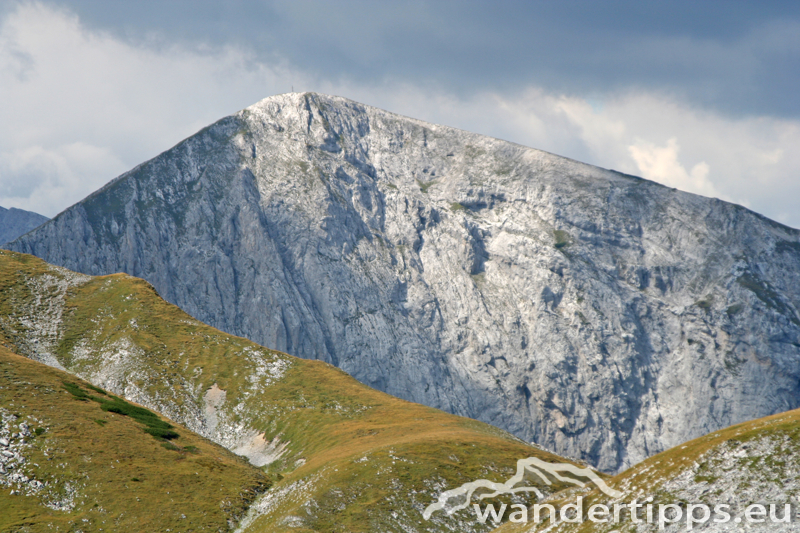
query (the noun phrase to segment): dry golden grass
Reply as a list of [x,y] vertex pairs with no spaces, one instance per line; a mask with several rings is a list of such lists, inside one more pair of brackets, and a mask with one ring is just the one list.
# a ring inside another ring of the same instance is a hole
[[[94,278],[68,291],[55,349],[59,362],[76,375],[92,376],[101,369],[122,342],[137,349],[125,362],[135,370],[119,378],[179,413],[202,407],[202,394],[215,385],[226,391],[227,404],[241,406],[236,421],[288,445],[282,458],[264,469],[277,480],[267,496],[287,492],[289,496],[276,498],[270,512],[252,522],[247,531],[299,531],[342,532],[402,531],[404,523],[422,531],[450,531],[463,529],[460,523],[477,532],[492,527],[475,525],[471,509],[448,518],[440,513],[430,522],[423,522],[422,510],[436,499],[440,492],[480,478],[502,482],[515,473],[517,459],[534,456],[553,461],[561,460],[486,424],[394,398],[363,385],[345,373],[325,363],[299,359],[270,350],[202,324],[159,297],[147,282],[122,274]],[[43,262],[30,256],[2,251],[0,257],[0,332],[9,346],[24,347],[28,335],[23,318],[48,302],[35,290],[37,278],[60,275]],[[280,377],[254,386],[251,380],[258,361],[283,365]]]
[[[102,410],[97,402],[79,400],[65,388],[64,383],[75,385],[87,393],[99,395],[82,380],[0,348],[0,412],[19,417],[12,423],[28,422],[31,427],[40,429],[40,435],[24,439],[31,444],[22,451],[28,462],[13,469],[47,485],[32,495],[10,495],[11,490],[21,490],[18,484],[0,488],[0,532],[21,531],[215,531],[228,529],[228,520],[237,520],[256,496],[269,487],[267,476],[236,455],[180,427],[173,428],[180,436],[169,443],[156,439],[144,432],[142,424],[129,417]],[[71,511],[53,510],[46,504],[67,498],[70,486],[74,488],[74,507]]]
[[[783,443],[781,455],[797,457],[800,453],[800,409],[798,409],[739,424],[717,431],[662,452],[611,478],[606,482],[614,488],[633,487],[644,493],[656,495],[655,503],[669,495],[661,494],[662,484],[699,465],[702,471],[706,455],[717,450],[738,446],[743,443],[765,439],[777,439]],[[612,530],[628,531],[620,524],[593,524],[587,521],[582,524],[565,526],[557,530],[561,533],[599,533]],[[745,457],[739,463],[755,471],[770,468],[770,463],[782,463],[784,457],[749,458]],[[532,524],[514,524],[508,523],[496,529],[496,533],[516,533],[541,531]],[[608,498],[595,489],[584,495],[584,509],[596,503],[608,503]],[[552,496],[556,506],[575,501],[575,492],[567,489]],[[707,476],[695,476],[695,482],[714,482],[720,473],[710,468]],[[677,503],[667,497],[665,503]]]

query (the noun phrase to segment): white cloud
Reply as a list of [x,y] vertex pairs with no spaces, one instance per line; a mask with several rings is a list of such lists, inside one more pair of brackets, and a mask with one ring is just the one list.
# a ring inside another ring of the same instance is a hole
[[739,202],[790,225],[800,227],[800,160],[800,123],[766,117],[731,118],[691,106],[671,96],[637,91],[614,95],[562,95],[531,86],[513,91],[454,94],[433,83],[423,86],[386,79],[367,84],[345,79],[320,80],[312,73],[285,62],[263,63],[245,49],[233,47],[199,49],[173,45],[132,45],[105,33],[86,30],[74,14],[36,3],[22,3],[0,22],[0,206],[21,207],[52,216],[125,170],[153,156],[215,120],[266,97],[295,88],[337,94],[417,118],[499,137],[604,167],[638,175],[684,190]]
[[0,152],[0,205],[8,205],[42,213],[56,213],[65,207],[80,200],[90,192],[100,187],[108,180],[108,176],[119,175],[129,167],[115,157],[108,148],[95,146],[80,142],[76,142],[47,149],[38,145],[33,145],[10,152]]
[[705,161],[695,164],[688,173],[678,160],[679,147],[676,138],[670,138],[665,147],[660,147],[648,142],[640,141],[628,147],[628,149],[640,172],[642,177],[682,190],[712,197],[720,196],[708,178],[709,166]]
[[290,80],[303,81],[303,77],[282,66],[253,63],[247,52],[234,48],[211,50],[192,50],[179,47],[134,47],[109,35],[86,30],[75,15],[37,3],[22,3],[0,22],[0,154],[0,206],[25,208],[51,216],[96,189],[120,173],[157,154],[218,119],[275,92],[288,92]]

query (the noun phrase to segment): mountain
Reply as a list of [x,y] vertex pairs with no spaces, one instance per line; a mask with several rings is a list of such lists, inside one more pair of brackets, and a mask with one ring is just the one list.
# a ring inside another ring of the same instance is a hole
[[[101,531],[105,530],[282,532],[287,531],[495,531],[501,533],[536,530],[533,523],[506,523],[495,530],[493,520],[480,521],[472,506],[448,516],[437,509],[427,521],[421,512],[444,492],[483,479],[500,484],[512,478],[517,459],[543,460],[566,471],[586,474],[586,468],[516,440],[498,429],[389,397],[370,389],[328,365],[273,352],[201,324],[159,298],[146,282],[123,275],[93,278],[48,265],[30,256],[0,251],[0,488],[0,531]],[[650,501],[651,505],[677,505],[684,515],[689,506],[729,506],[703,523],[701,511],[691,530],[714,532],[733,531],[752,505],[764,505],[763,523],[748,524],[748,531],[793,532],[800,505],[796,472],[800,467],[800,409],[722,429],[657,455],[612,478],[590,475],[582,489],[562,477],[547,485],[531,475],[525,484],[543,492],[540,502],[560,507],[583,497],[584,506]],[[659,531],[656,521],[632,523],[624,510],[621,524],[561,523],[545,531],[566,533],[623,529],[643,533]],[[196,426],[204,435],[228,444],[237,455],[139,405],[130,403],[135,396]],[[12,349],[90,377],[95,384],[13,353]],[[478,500],[479,506],[531,503],[518,495]],[[686,531],[685,519],[667,525],[666,531]],[[618,494],[610,496],[600,490],[598,481]],[[118,391],[119,396],[96,385],[106,383]],[[785,505],[791,509],[790,522],[783,522]]]
[[[709,532],[750,531],[785,533],[797,531],[800,518],[800,481],[797,476],[800,465],[800,409],[729,427],[699,438],[645,460],[634,467],[608,480],[608,484],[623,493],[617,499],[611,499],[596,488],[590,491],[569,489],[553,494],[546,500],[555,506],[575,500],[577,495],[584,496],[584,510],[597,503],[612,508],[615,502],[630,503],[635,499],[640,503],[650,501],[653,508],[653,520],[648,524],[645,507],[640,511],[640,523],[633,525],[629,511],[622,511],[619,525],[592,524],[586,517],[581,524],[562,523],[549,529],[549,521],[544,519],[537,529],[533,523],[507,523],[496,529],[496,533],[534,532],[569,533],[615,530],[637,533],[658,532],[658,505],[677,505],[681,507],[681,520],[665,511],[665,532],[691,531]],[[698,506],[693,513],[694,523],[688,529],[687,518],[688,505]],[[709,516],[703,521],[704,511],[700,506],[709,507]],[[748,520],[747,509],[754,505],[750,516],[756,521]],[[728,505],[727,509],[714,510],[717,505]],[[791,511],[785,514],[787,504]]]
[[218,122],[132,170],[7,247],[83,273],[101,275],[122,271],[146,279],[167,299],[201,321],[280,351],[332,363],[366,384],[400,397],[493,424],[563,455],[579,458],[612,473],[685,441],[733,424],[800,407],[800,233],[740,207],[492,138],[411,119],[336,97],[306,93],[273,96]]
[[[0,520],[0,532],[80,531],[223,531],[240,519],[253,501],[270,486],[269,477],[240,457],[186,430],[167,423],[151,412],[129,403],[66,373],[12,353],[6,347],[0,347]],[[167,429],[168,440],[145,432],[154,428]]]
[[[46,428],[49,443],[76,467],[66,472],[80,481],[75,493],[86,505],[69,515],[52,513],[35,499],[21,503],[21,515],[42,523],[61,517],[61,522],[84,516],[94,521],[88,531],[102,527],[91,510],[94,502],[114,516],[152,518],[169,483],[157,479],[159,469],[175,483],[187,485],[174,497],[164,524],[181,515],[171,510],[192,507],[186,516],[223,517],[229,510],[231,526],[242,532],[398,532],[489,531],[491,524],[474,526],[472,516],[450,517],[441,512],[426,522],[421,514],[445,489],[481,478],[511,476],[519,459],[534,457],[549,462],[572,463],[486,424],[397,399],[363,385],[328,363],[295,358],[209,327],[161,299],[147,282],[124,274],[91,277],[50,265],[32,256],[0,250],[0,344],[7,349],[56,368],[51,369],[20,358],[0,362],[0,411],[36,419],[27,425]],[[167,428],[146,415],[141,423],[105,413],[103,390],[162,414],[188,429]],[[254,468],[230,467],[230,453],[214,453],[210,443],[188,435],[189,429],[247,459]],[[161,436],[160,430],[176,431],[180,437],[171,441],[181,450],[166,450],[143,430]],[[130,487],[156,490],[140,508],[128,496]],[[125,471],[124,477],[93,471],[118,460]],[[535,479],[537,488],[547,494],[566,486],[559,480],[549,485]],[[274,482],[266,492],[259,488],[253,469]],[[163,531],[163,527],[119,527],[120,531]],[[109,492],[108,499],[90,482],[96,477]],[[128,475],[146,480],[140,485],[125,485]],[[58,368],[80,377],[90,385],[65,376]],[[192,530],[188,522],[175,526],[182,531]],[[109,423],[95,429],[95,418]],[[221,507],[216,489],[227,503]],[[201,448],[198,456],[187,444]],[[190,499],[186,487],[198,492]],[[125,442],[108,443],[116,436]],[[36,463],[50,465],[37,456]],[[207,488],[224,482],[220,489]]]
[[0,206],[0,244],[12,241],[49,220],[48,218],[33,212],[23,210],[15,208],[6,209]]

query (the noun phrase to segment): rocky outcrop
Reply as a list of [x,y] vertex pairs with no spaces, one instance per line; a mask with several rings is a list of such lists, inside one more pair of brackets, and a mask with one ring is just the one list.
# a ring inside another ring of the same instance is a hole
[[[707,533],[757,532],[784,533],[797,532],[800,515],[800,481],[796,473],[800,466],[800,412],[796,410],[737,425],[691,441],[650,458],[606,481],[617,493],[613,495],[596,487],[576,489],[570,488],[541,499],[559,509],[582,498],[584,513],[581,520],[564,520],[560,512],[555,525],[549,517],[536,521],[536,516],[529,512],[528,521],[508,522],[495,529],[492,533],[575,533],[589,531],[623,531],[633,533],[675,533],[691,531]],[[600,506],[593,518],[587,511],[596,505]]]
[[13,240],[44,223],[50,219],[36,213],[15,208],[6,209],[0,206],[0,244],[9,242]]
[[149,280],[163,297],[216,327],[290,354],[332,362],[363,382],[397,396],[489,422],[564,455],[575,456],[612,472],[677,444],[731,424],[800,406],[800,233],[733,204],[694,195],[496,139],[410,119],[338,98],[306,93],[271,97],[220,121],[124,175],[8,247],[87,274],[123,271]]

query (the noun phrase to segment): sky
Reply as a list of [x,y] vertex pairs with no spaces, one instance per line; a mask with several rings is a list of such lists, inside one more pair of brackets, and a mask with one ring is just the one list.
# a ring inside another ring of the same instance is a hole
[[403,1],[294,0],[290,1],[120,0],[0,1],[0,206],[23,208],[52,217],[127,170],[165,150],[209,124],[269,96],[295,90],[335,94],[415,118],[497,137],[607,168],[641,176],[682,190],[735,202],[797,229],[800,223],[800,2],[682,1]]

